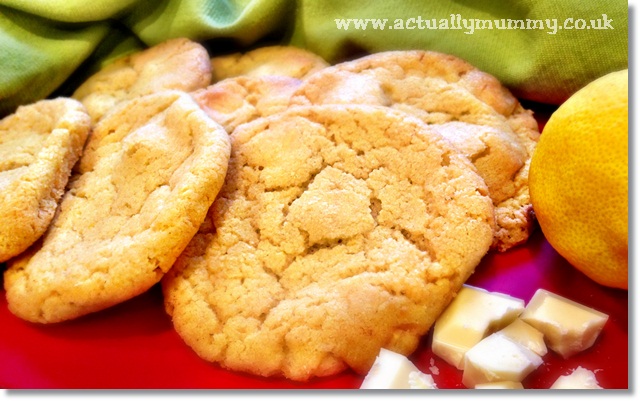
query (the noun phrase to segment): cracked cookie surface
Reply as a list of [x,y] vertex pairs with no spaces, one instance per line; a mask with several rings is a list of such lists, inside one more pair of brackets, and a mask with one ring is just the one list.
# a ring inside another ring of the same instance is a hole
[[190,93],[205,112],[215,121],[221,124],[230,133],[239,125],[260,117],[271,115],[284,110],[288,107],[292,95],[301,83],[300,79],[284,76],[239,76],[220,81],[206,88]]
[[264,46],[247,52],[211,57],[213,82],[217,82],[227,78],[239,76],[266,76],[273,75],[286,76],[299,79],[303,79],[317,71],[330,65],[323,58],[307,50],[291,46]]
[[531,113],[524,108],[496,78],[453,56],[427,51],[388,51],[374,54],[326,68],[305,80],[293,96],[292,105],[324,104],[363,104],[380,105],[404,111],[416,116],[453,142],[472,161],[487,184],[496,210],[497,228],[493,248],[504,251],[526,241],[533,227],[534,219],[528,191],[528,173],[530,160],[539,137],[538,126]]
[[45,231],[52,220],[69,178],[72,168],[79,158],[91,126],[90,119],[83,105],[75,100],[67,98],[59,98],[51,100],[43,100],[33,104],[19,107],[14,114],[6,117],[0,121],[0,228],[0,263],[21,253],[39,238]]
[[208,86],[211,81],[211,66],[207,50],[200,44],[184,38],[171,39],[149,48],[118,59],[107,65],[90,77],[75,90],[73,98],[80,100],[86,107],[94,122],[98,121],[102,116],[120,102],[141,96],[164,90],[172,90],[193,91]]
[[70,319],[103,309],[142,293],[160,280],[197,231],[224,180],[228,163],[230,145],[228,135],[221,126],[211,120],[186,93],[175,91],[166,91],[138,98],[122,104],[97,124],[88,141],[77,174],[73,176],[50,228],[40,241],[19,257],[11,260],[5,273],[4,280],[9,308],[17,316],[33,322],[52,323]]
[[178,333],[199,356],[229,369],[265,376],[281,376],[300,381],[334,374],[348,368],[366,374],[382,346],[408,355],[417,347],[419,341],[489,249],[494,233],[493,207],[485,184],[468,160],[448,142],[414,117],[382,107],[366,106],[312,106],[292,109],[239,126],[231,135],[232,150],[227,179],[199,231],[162,282],[166,308]]

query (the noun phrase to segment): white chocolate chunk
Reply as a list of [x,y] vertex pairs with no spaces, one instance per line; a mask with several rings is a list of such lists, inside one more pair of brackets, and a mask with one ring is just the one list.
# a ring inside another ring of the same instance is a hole
[[580,366],[568,375],[560,376],[552,385],[549,389],[602,389],[595,376],[594,372],[593,372]]
[[437,389],[432,376],[422,372],[405,356],[401,354],[382,348],[373,365],[361,384],[360,389]]
[[409,372],[409,389],[438,389],[431,375],[421,372],[415,371]]
[[542,359],[535,353],[499,333],[493,333],[466,352],[462,382],[467,388],[475,388],[478,384],[506,381],[520,382],[530,373],[543,363]]
[[509,381],[501,381],[503,382],[484,383],[476,385],[474,389],[524,389],[523,385],[519,382]]
[[608,315],[543,289],[538,289],[521,315],[521,319],[543,333],[547,346],[563,357],[567,358],[592,346],[597,338],[608,319]]
[[501,329],[517,318],[524,309],[524,301],[502,293],[490,292],[480,288],[464,285],[448,307],[435,322],[432,346],[432,352],[460,370],[464,368],[464,354],[485,337],[493,332]]
[[508,338],[520,344],[534,352],[540,356],[544,356],[547,352],[547,348],[544,339],[543,333],[519,318],[516,319],[510,324],[501,330],[499,332]]

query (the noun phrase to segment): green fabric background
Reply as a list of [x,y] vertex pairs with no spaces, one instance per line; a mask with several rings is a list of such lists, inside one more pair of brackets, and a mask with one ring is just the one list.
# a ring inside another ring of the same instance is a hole
[[[202,42],[212,55],[248,49],[267,44],[292,44],[314,51],[331,62],[337,62],[363,53],[395,49],[427,49],[453,54],[496,76],[520,98],[557,105],[588,82],[611,71],[628,68],[628,3],[620,0],[585,1],[581,0],[523,0],[501,1],[475,0],[430,0],[349,2],[342,0],[107,0],[0,0],[0,74],[0,116],[11,113],[16,107],[45,97],[70,94],[74,87],[103,64],[120,55],[175,37],[186,37]],[[390,25],[398,18],[451,19],[451,14],[466,19],[557,19],[560,25],[567,18],[590,20],[607,15],[613,29],[558,30],[556,34],[549,34],[547,29],[482,29],[467,35],[468,29],[406,30],[338,29],[334,20],[338,18],[387,18]]]

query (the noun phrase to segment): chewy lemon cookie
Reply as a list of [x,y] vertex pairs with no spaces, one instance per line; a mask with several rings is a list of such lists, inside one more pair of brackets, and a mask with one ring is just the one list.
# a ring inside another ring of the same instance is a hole
[[118,59],[106,66],[90,77],[73,92],[73,98],[80,100],[86,107],[94,122],[98,120],[106,113],[117,104],[122,101],[164,90],[174,90],[191,91],[206,87],[211,82],[211,66],[208,52],[202,45],[184,38],[171,39],[149,48]]
[[145,291],[160,280],[197,231],[224,180],[230,151],[229,138],[224,129],[210,119],[186,93],[175,91],[167,91],[138,98],[121,104],[98,123],[88,142],[79,168],[61,202],[60,208],[42,242],[8,264],[4,280],[9,309],[19,317],[33,322],[48,323],[63,321],[103,309],[128,299]]
[[381,105],[405,111],[418,117],[453,142],[473,163],[487,184],[496,209],[497,227],[493,248],[504,251],[527,240],[533,227],[533,214],[528,189],[528,172],[531,157],[539,136],[537,124],[530,112],[524,109],[512,95],[492,76],[453,56],[427,51],[388,51],[374,54],[323,69],[304,81],[293,97],[292,103],[300,105],[319,104],[366,104]]
[[23,252],[43,234],[52,220],[69,178],[73,166],[80,156],[91,125],[90,119],[83,105],[76,100],[65,98],[59,98],[51,100],[43,100],[33,104],[19,107],[14,114],[6,117],[0,121],[0,228],[0,263]]
[[192,95],[204,111],[213,119],[224,127],[230,133],[239,125],[257,118],[270,115],[285,110],[288,106],[292,95],[301,83],[300,79],[284,76],[240,76],[223,80],[206,88],[193,92]]
[[199,231],[163,281],[166,308],[178,333],[199,356],[233,370],[303,381],[313,377],[332,375],[349,367],[366,374],[382,347],[409,355],[491,246],[494,229],[493,207],[486,186],[469,161],[447,141],[410,115],[382,107],[364,106],[313,106],[292,109],[241,125],[231,134],[232,154],[226,181]]
[[213,83],[227,78],[244,75],[249,76],[257,76],[272,75],[287,76],[299,79],[303,79],[315,72],[329,65],[323,58],[307,50],[291,46],[264,46],[247,52],[216,56],[211,58]]

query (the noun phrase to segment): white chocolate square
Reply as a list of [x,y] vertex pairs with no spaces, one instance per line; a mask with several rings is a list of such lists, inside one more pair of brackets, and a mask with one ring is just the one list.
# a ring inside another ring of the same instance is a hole
[[506,326],[518,317],[524,309],[524,301],[502,293],[490,292],[480,288],[464,285],[448,307],[435,322],[432,346],[432,352],[459,369],[463,369],[465,353],[489,334]]
[[538,289],[530,301],[521,316],[522,320],[539,330],[544,334],[545,341],[550,348],[565,358],[572,356],[592,346],[597,338],[608,319],[608,315],[543,289]]

